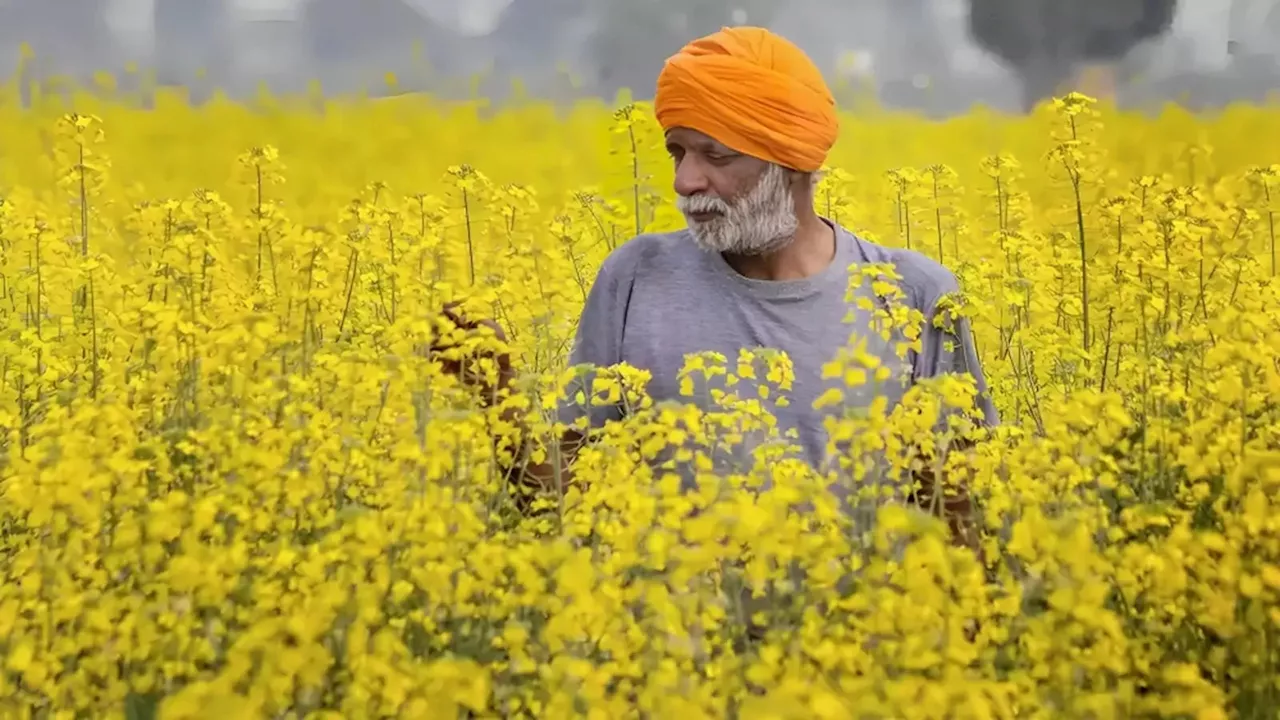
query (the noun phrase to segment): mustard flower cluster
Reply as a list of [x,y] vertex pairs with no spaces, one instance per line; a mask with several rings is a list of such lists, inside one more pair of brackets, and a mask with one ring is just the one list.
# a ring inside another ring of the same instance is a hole
[[[851,115],[818,190],[818,210],[873,241],[918,249],[952,268],[963,285],[935,320],[972,326],[1003,422],[991,431],[972,421],[973,382],[953,376],[915,386],[899,404],[880,402],[830,420],[832,467],[821,472],[800,462],[771,410],[788,402],[795,368],[770,349],[689,356],[678,385],[690,402],[654,402],[640,367],[598,368],[592,399],[628,404],[628,418],[596,431],[567,477],[529,498],[502,471],[518,453],[516,417],[535,440],[532,461],[556,452],[556,403],[582,390],[566,360],[577,316],[602,259],[637,233],[681,226],[670,196],[671,168],[648,106],[583,103],[567,111],[532,104],[495,111],[416,97],[295,107],[281,100],[193,107],[163,94],[144,110],[127,96],[0,102],[0,711],[5,717],[322,718],[1185,718],[1268,717],[1280,703],[1280,281],[1277,276],[1280,152],[1276,109],[1235,107],[1210,120],[1171,109],[1154,118],[1121,113],[1074,94],[1020,119],[976,113],[941,123],[879,114]],[[918,344],[923,318],[903,302],[892,267],[863,266],[851,279],[883,300],[822,372],[852,390],[894,381],[896,371],[865,351],[868,332],[892,339],[902,354]],[[494,377],[494,351],[508,352],[518,373],[513,394],[489,404],[448,365]],[[958,543],[945,500],[962,490],[973,499],[972,543]],[[440,310],[449,302],[500,323],[507,337],[454,326]],[[935,477],[927,507],[906,483],[869,479]],[[715,461],[743,444],[755,448],[729,473]],[[684,487],[672,463],[695,467],[695,488]]]

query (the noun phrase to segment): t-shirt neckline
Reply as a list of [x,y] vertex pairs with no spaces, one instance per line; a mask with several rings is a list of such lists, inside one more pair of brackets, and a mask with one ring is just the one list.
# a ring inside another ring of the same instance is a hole
[[848,269],[857,259],[854,237],[840,225],[826,218],[820,218],[833,229],[835,236],[835,255],[829,264],[815,275],[791,280],[765,280],[746,277],[733,268],[719,252],[705,252],[714,268],[717,276],[734,289],[762,299],[798,299],[829,288],[833,282],[839,282],[841,294],[846,290]]

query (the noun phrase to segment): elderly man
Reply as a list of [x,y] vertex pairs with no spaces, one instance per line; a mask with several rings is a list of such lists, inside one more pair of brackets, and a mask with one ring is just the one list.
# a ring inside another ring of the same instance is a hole
[[[732,361],[744,347],[785,350],[793,362],[795,377],[788,405],[770,407],[783,430],[794,430],[804,459],[820,469],[826,460],[825,410],[814,409],[814,400],[840,381],[822,378],[822,368],[855,333],[867,336],[867,349],[895,367],[903,362],[870,328],[870,316],[846,300],[851,266],[886,262],[896,267],[908,300],[925,315],[921,350],[909,357],[905,373],[914,380],[952,372],[972,373],[979,384],[982,410],[990,423],[996,420],[970,336],[963,324],[954,336],[934,327],[931,321],[939,299],[958,288],[955,277],[940,264],[916,252],[874,245],[814,212],[816,176],[837,137],[838,121],[834,100],[818,69],[795,45],[763,29],[743,27],[726,29],[693,42],[668,60],[658,79],[655,107],[675,169],[674,187],[689,228],[677,232],[639,236],[617,248],[602,264],[581,315],[570,363],[605,366],[623,362],[651,372],[650,394],[655,401],[681,400],[678,377],[686,354],[717,350]],[[561,412],[567,422],[590,412],[593,426],[622,416],[622,407],[584,408],[570,401]],[[876,393],[900,397],[905,387],[866,388],[850,402],[868,403]],[[553,467],[525,468],[526,475],[545,480]],[[851,309],[856,312],[853,325],[844,321]]]

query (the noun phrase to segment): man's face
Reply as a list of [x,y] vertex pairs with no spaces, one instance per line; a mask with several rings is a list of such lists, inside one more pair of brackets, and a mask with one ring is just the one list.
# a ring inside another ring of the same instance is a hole
[[780,166],[733,151],[702,133],[684,128],[674,128],[667,133],[667,148],[676,164],[675,189],[678,195],[677,203],[697,243],[706,250],[737,255],[762,255],[776,251],[792,240],[798,225],[789,173]]

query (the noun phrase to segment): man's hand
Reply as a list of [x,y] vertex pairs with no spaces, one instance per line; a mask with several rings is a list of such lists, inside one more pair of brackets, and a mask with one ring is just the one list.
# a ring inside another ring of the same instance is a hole
[[[971,549],[982,563],[984,559],[975,508],[967,488],[962,486],[946,487],[944,478],[938,476],[930,467],[915,474],[914,480],[919,486],[910,497],[919,507],[945,520],[948,524],[953,545]],[[971,444],[960,440],[952,445],[949,452],[965,452]]]
[[[949,494],[931,470],[917,474],[916,480],[920,485],[919,489],[912,493],[911,499],[921,508],[943,518],[948,525],[952,546],[959,548],[967,548],[973,552],[987,582],[993,581],[992,572],[988,565],[977,524],[976,512],[971,498],[965,488],[953,488]],[[975,619],[965,630],[965,636],[971,642],[976,642],[981,627]]]
[[[442,364],[444,372],[454,375],[465,385],[478,389],[486,406],[493,404],[500,395],[509,388],[514,375],[508,352],[499,352],[492,355],[498,369],[498,379],[496,385],[491,385],[464,361],[472,359],[450,359],[442,356],[438,358]],[[466,317],[458,302],[453,302],[445,305],[442,311],[443,315],[459,328],[468,331],[476,331],[483,327],[491,331],[499,342],[506,344],[507,337],[499,324],[491,319],[482,319],[474,320]],[[439,354],[448,348],[437,339],[430,348],[433,353]]]
[[[525,458],[525,452],[516,451],[516,463],[502,469],[515,484],[535,487],[544,490],[566,486],[571,479],[569,464],[582,439],[578,433],[570,432],[561,441],[559,453],[551,453],[547,460],[539,464],[530,463]],[[485,406],[492,406],[510,387],[515,375],[508,352],[492,354],[498,368],[498,379],[496,385],[490,385],[463,361],[437,356],[445,372],[457,376],[461,382],[480,391]],[[491,319],[472,319],[465,316],[457,302],[446,305],[441,312],[458,328],[470,331],[486,328],[492,331],[497,340],[505,344],[506,336],[500,325]],[[522,423],[514,412],[504,420],[518,428],[515,445],[522,450],[532,441]],[[432,352],[438,353],[449,348],[436,342],[431,347]]]

